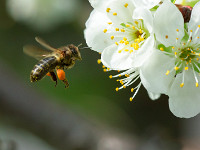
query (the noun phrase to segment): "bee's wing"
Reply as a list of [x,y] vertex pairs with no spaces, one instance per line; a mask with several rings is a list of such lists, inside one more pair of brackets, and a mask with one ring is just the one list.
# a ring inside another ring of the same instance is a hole
[[35,40],[40,44],[46,48],[52,51],[58,51],[56,50],[58,49],[54,48],[47,43],[42,39],[39,37],[35,37]]
[[29,45],[25,45],[23,48],[24,53],[39,60],[43,58],[52,54],[52,51],[39,48],[35,46]]

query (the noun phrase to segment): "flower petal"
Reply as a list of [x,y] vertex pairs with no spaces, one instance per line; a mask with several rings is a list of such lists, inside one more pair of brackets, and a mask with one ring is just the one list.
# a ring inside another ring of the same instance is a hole
[[110,19],[114,24],[119,25],[122,23],[132,22],[133,21],[132,18],[133,12],[135,8],[133,5],[131,0],[114,0],[110,1],[107,5],[107,8],[105,9],[109,8],[110,9],[108,13],[107,11],[107,14]]
[[92,50],[94,50],[98,52],[102,52],[104,48],[112,44],[113,44],[113,42],[110,38],[111,35],[103,32],[103,30],[109,28],[107,22],[109,22],[110,21],[105,14],[102,13],[98,11],[94,10],[93,11],[90,16],[86,23],[86,28],[84,32],[84,37],[85,35],[86,42],[89,47],[92,47]]
[[151,99],[152,100],[156,100],[160,98],[161,94],[160,93],[156,93],[150,92],[148,90],[148,94]]
[[[159,41],[167,47],[169,46],[173,46],[177,43],[180,43],[180,40],[183,38],[184,34],[184,21],[183,17],[181,13],[175,5],[167,0],[157,9],[157,10],[155,14],[154,23],[154,28],[156,37],[158,41]],[[177,39],[175,38],[178,38],[179,42],[177,42]]]
[[142,66],[145,61],[148,60],[153,50],[154,42],[154,35],[150,35],[152,36],[148,37],[140,49],[138,50],[137,51],[133,56],[132,54],[133,63],[133,67],[138,67]]
[[158,4],[159,4],[160,0],[132,0],[135,6],[137,7],[141,7],[151,9],[152,8]]
[[[177,75],[171,87],[169,94],[169,106],[171,111],[175,116],[183,118],[188,118],[192,117],[196,115],[200,112],[200,95],[199,90],[200,92],[200,87],[196,87],[195,85],[195,81],[193,72],[190,68],[188,71],[185,71],[185,76],[184,87],[180,88],[180,84],[182,83],[182,74]],[[200,77],[197,75],[198,80],[200,81]]]
[[146,60],[144,64],[141,66],[140,73],[140,77],[143,84],[146,89],[151,92],[156,93],[167,93],[169,89],[171,83],[174,77],[175,73],[175,71],[171,72],[168,76],[166,74],[167,70],[173,69],[174,67],[175,61],[170,57],[164,54],[158,50],[156,49],[154,49],[151,56],[150,56],[148,60]]
[[105,66],[114,70],[124,70],[132,68],[133,60],[130,53],[128,52],[122,51],[121,53],[117,52],[122,48],[124,48],[119,46],[118,46],[114,44],[110,46],[105,49],[102,54],[101,59],[104,66],[105,64]]
[[133,17],[131,18],[136,19],[143,19],[145,27],[148,29],[149,33],[153,32],[152,31],[153,23],[153,17],[151,13],[148,9],[142,8],[136,8],[133,14]]
[[200,43],[199,39],[200,35],[200,31],[199,28],[200,30],[199,24],[200,26],[200,14],[199,16],[200,12],[200,2],[198,2],[194,7],[192,11],[191,18],[189,22],[188,27],[189,32],[191,31],[193,32],[192,37],[192,39],[195,43],[198,42]]
[[102,11],[103,13],[106,9],[106,7],[107,3],[111,1],[112,0],[89,0],[90,3],[93,8],[99,10],[97,11]]

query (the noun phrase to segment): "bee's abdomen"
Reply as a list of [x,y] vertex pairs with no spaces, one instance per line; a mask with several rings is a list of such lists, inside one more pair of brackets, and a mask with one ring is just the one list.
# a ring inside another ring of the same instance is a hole
[[57,60],[55,56],[50,56],[52,57],[47,57],[39,61],[38,64],[35,65],[31,72],[30,77],[31,82],[35,82],[41,79],[50,71],[55,68],[57,64]]

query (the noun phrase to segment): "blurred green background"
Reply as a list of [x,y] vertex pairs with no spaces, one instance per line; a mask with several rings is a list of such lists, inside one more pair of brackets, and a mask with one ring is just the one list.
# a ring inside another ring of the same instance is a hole
[[[92,8],[87,0],[22,0],[0,0],[0,61],[6,69],[12,72],[11,76],[39,96],[42,96],[49,100],[45,103],[52,103],[55,107],[59,106],[82,118],[86,122],[95,126],[95,130],[104,132],[115,137],[116,133],[120,133],[116,135],[120,139],[129,139],[125,142],[135,143],[135,147],[120,148],[124,150],[128,149],[145,150],[157,150],[162,149],[171,150],[175,149],[192,150],[200,149],[197,141],[199,140],[198,128],[199,117],[185,120],[185,119],[176,118],[170,111],[168,107],[168,97],[163,95],[159,100],[153,101],[148,97],[146,90],[142,87],[132,103],[128,100],[132,95],[129,88],[116,92],[115,88],[119,86],[115,79],[109,79],[110,74],[114,75],[117,72],[103,72],[102,65],[96,64],[101,55],[89,49],[81,49],[82,61],[77,61],[73,69],[65,71],[70,85],[69,89],[65,89],[63,84],[59,81],[56,88],[50,78],[46,77],[42,80],[36,83],[30,83],[29,77],[30,72],[37,61],[24,54],[22,48],[24,45],[29,44],[40,46],[35,40],[35,36],[39,36],[44,39],[54,47],[58,47],[72,43],[76,45],[83,44],[83,46],[87,46],[85,42],[83,32],[85,27],[85,23],[91,12]],[[41,125],[35,125],[34,130],[30,130],[26,127],[34,123],[32,122],[23,122],[23,115],[21,119],[16,119],[15,113],[10,113],[14,107],[10,107],[11,104],[0,103],[1,112],[0,125],[0,147],[5,140],[5,136],[11,132],[6,133],[8,127],[18,130],[24,130],[32,134],[56,149],[74,149],[55,144],[48,139],[49,137],[42,136],[37,132],[33,132]],[[100,148],[97,146],[93,146],[97,149],[112,149],[112,146],[104,148]],[[0,91],[0,102],[7,98],[5,94],[3,99]],[[2,74],[7,75],[7,71],[1,70]],[[11,136],[13,140],[17,142],[15,136]],[[45,122],[49,125],[52,123],[46,120]],[[52,115],[51,108],[47,111]],[[11,90],[10,95],[16,94]],[[126,138],[122,138],[121,132]],[[95,143],[101,143],[98,139]],[[12,83],[5,86],[12,86]],[[120,143],[124,144],[123,140]],[[61,4],[59,7],[57,3]],[[3,81],[4,79],[0,76]],[[37,117],[40,118],[39,114]],[[6,132],[3,134],[2,131]]]

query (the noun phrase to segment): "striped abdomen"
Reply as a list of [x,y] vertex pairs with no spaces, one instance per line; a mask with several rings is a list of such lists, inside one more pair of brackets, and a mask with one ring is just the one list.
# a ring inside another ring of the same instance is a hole
[[43,78],[46,74],[57,66],[57,60],[55,56],[50,56],[52,57],[47,57],[39,61],[38,64],[35,65],[31,72],[30,77],[31,82],[35,82]]

